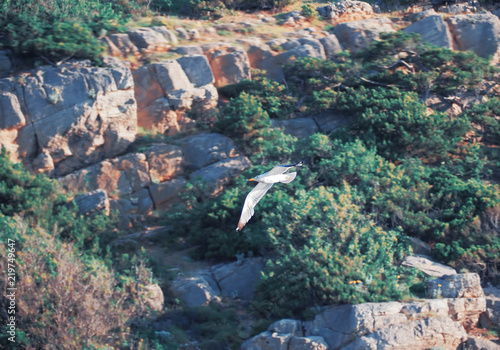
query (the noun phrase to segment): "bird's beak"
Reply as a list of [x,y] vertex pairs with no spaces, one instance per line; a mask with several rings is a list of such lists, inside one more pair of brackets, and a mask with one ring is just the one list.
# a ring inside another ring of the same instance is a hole
[[256,181],[254,180],[256,179],[253,178],[249,179],[249,181]]

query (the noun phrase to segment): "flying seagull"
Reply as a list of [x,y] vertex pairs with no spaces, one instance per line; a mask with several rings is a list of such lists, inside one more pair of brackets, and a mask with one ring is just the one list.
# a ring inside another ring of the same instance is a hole
[[269,171],[250,179],[249,181],[255,181],[259,183],[250,191],[245,200],[240,219],[236,231],[238,231],[242,229],[254,214],[254,208],[266,193],[274,184],[279,182],[284,183],[289,183],[293,181],[298,173],[294,172],[286,174],[292,167],[298,167],[303,165],[302,161],[296,164],[286,165],[278,165]]

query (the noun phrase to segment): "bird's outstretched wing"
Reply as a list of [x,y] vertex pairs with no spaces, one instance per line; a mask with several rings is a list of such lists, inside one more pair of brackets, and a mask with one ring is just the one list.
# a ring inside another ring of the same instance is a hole
[[[246,224],[254,214],[254,208],[256,205],[273,185],[272,183],[270,184],[262,183],[258,183],[248,194],[245,200],[244,204],[238,225],[236,231],[241,230]],[[271,170],[272,172],[276,167]]]
[[296,164],[284,165],[276,165],[275,167],[265,174],[267,176],[276,175],[285,173],[293,167],[302,166],[304,162],[300,162]]

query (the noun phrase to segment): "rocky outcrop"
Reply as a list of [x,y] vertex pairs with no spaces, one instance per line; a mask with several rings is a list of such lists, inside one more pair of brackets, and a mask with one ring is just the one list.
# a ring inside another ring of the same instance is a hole
[[44,66],[19,79],[8,78],[0,80],[0,102],[2,106],[1,121],[1,144],[11,150],[13,159],[22,159],[26,166],[35,171],[43,171],[53,175],[63,175],[103,159],[113,157],[125,153],[128,145],[134,141],[137,130],[136,106],[133,90],[133,82],[130,70],[122,65],[114,63],[106,68],[91,67],[88,62],[77,62],[54,67]]
[[433,347],[441,347],[447,349],[455,349],[469,338],[466,331],[477,323],[480,315],[486,310],[486,302],[481,290],[477,289],[476,279],[477,275],[457,275],[456,280],[476,281],[468,284],[464,282],[456,290],[474,292],[457,294],[465,297],[446,298],[409,302],[366,303],[357,305],[342,305],[326,307],[316,315],[312,321],[282,320],[279,324],[274,324],[265,332],[245,342],[241,349],[287,349],[292,340],[297,337],[309,339],[309,343],[315,341],[329,349],[353,350],[358,349],[400,349],[407,348],[424,350]]
[[343,48],[352,52],[357,52],[362,49],[375,40],[379,40],[380,33],[387,32],[394,32],[395,30],[392,21],[385,17],[381,17],[379,18],[367,19],[350,22],[341,23],[333,28],[333,33],[335,34]]
[[86,215],[91,215],[98,212],[102,212],[108,216],[110,212],[110,206],[109,199],[106,192],[101,189],[91,192],[75,197],[74,200],[76,204],[79,209],[79,214]]
[[207,56],[215,79],[216,85],[220,87],[230,84],[237,83],[245,79],[251,79],[250,68],[250,64],[245,50],[223,44],[209,44],[203,46],[204,52]]
[[457,274],[456,270],[448,266],[439,263],[433,260],[430,257],[419,255],[406,256],[401,265],[408,267],[417,269],[423,272],[427,275],[435,277],[439,277],[447,275],[453,275]]
[[437,279],[428,281],[426,285],[426,296],[429,298],[484,298],[484,293],[480,283],[479,275],[475,273],[468,273],[466,274],[444,275]]
[[449,28],[444,20],[442,15],[435,14],[427,17],[405,28],[403,31],[407,33],[415,33],[419,34],[422,40],[431,44],[441,47],[449,49],[453,49],[453,40]]
[[317,12],[322,18],[330,20],[335,20],[350,21],[362,19],[372,16],[374,12],[372,7],[369,3],[362,1],[343,0],[339,2],[316,8]]
[[173,282],[171,287],[173,293],[183,300],[186,305],[191,307],[205,305],[212,301],[219,301],[221,296],[248,301],[252,301],[255,289],[255,284],[260,277],[261,272],[264,268],[264,262],[262,258],[247,258],[242,261],[228,264],[223,264],[217,265],[205,270],[193,272],[188,276],[179,275]]
[[458,15],[450,17],[447,21],[450,27],[451,33],[453,34],[455,49],[464,51],[469,50],[474,52],[479,56],[485,58],[491,56],[491,63],[494,64],[500,62],[500,19],[496,16],[492,14],[470,14],[466,15]]
[[194,122],[185,116],[185,111],[192,110],[202,113],[216,106],[218,95],[217,91],[211,83],[214,79],[205,56],[186,56],[176,60],[169,60],[141,67],[133,72],[135,95],[138,107],[138,126],[148,130],[156,131],[162,134],[172,135],[182,131],[190,130]]

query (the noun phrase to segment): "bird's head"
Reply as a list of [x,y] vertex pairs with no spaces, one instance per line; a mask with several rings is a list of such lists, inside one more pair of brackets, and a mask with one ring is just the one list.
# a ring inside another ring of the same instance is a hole
[[249,181],[254,181],[258,182],[261,177],[261,175],[257,175],[259,176],[255,176],[254,178],[249,179]]

